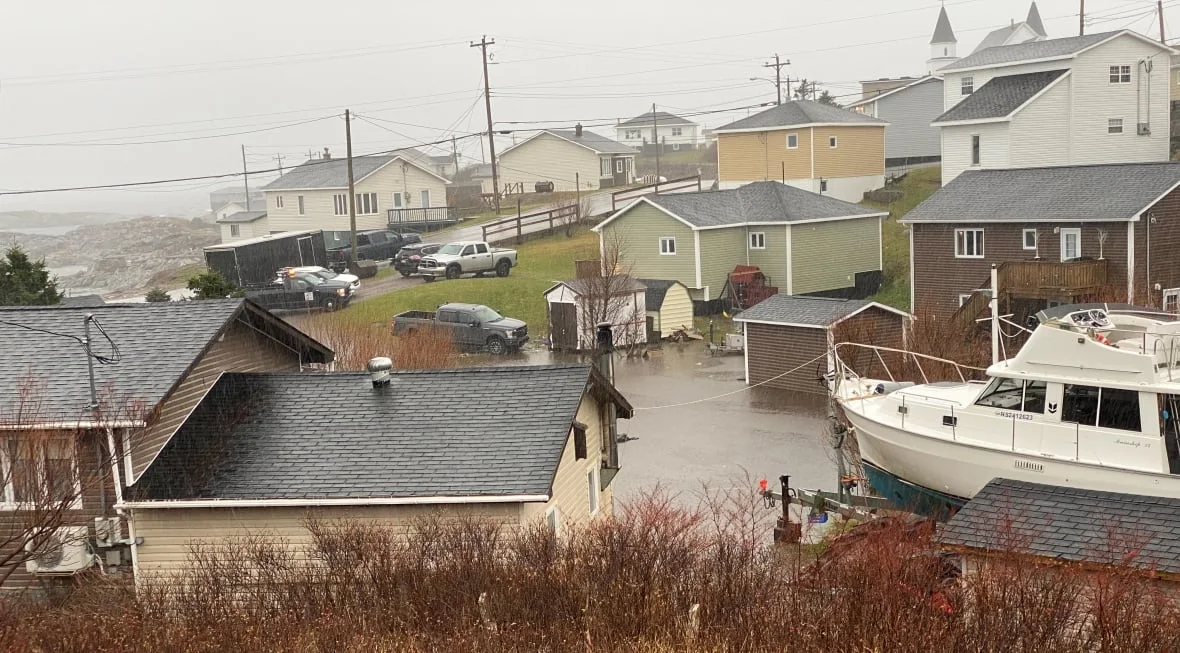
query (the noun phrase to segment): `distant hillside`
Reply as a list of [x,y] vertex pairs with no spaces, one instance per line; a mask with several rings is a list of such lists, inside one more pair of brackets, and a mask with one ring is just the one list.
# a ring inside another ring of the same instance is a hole
[[68,212],[64,213],[29,211],[12,211],[10,212],[0,212],[0,230],[34,228],[60,227],[78,225],[91,225],[106,224],[128,219],[129,216],[111,213],[93,212]]

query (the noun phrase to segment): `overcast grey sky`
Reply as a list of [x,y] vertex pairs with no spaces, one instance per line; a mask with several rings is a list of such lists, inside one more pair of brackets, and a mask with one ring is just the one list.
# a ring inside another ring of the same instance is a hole
[[[773,84],[748,79],[773,73],[760,67],[775,51],[791,62],[789,77],[815,79],[843,100],[859,91],[858,79],[922,74],[940,2],[929,0],[749,0],[732,3],[599,3],[591,14],[581,5],[557,2],[452,0],[448,2],[341,0],[331,3],[267,0],[9,2],[0,17],[0,190],[52,188],[217,174],[240,170],[243,143],[251,170],[275,168],[278,153],[287,167],[305,160],[309,149],[344,153],[343,109],[359,114],[353,133],[355,153],[373,152],[485,130],[480,57],[467,43],[485,33],[496,40],[490,70],[496,128],[526,130],[540,125],[600,124],[644,112],[655,102],[661,109],[684,113],[738,107],[774,99]],[[74,192],[0,197],[0,211],[19,209],[196,213],[210,189],[229,182],[194,182],[134,190]],[[963,57],[989,30],[1026,17],[1029,0],[947,0],[946,5]],[[1153,0],[1088,0],[1089,32],[1128,28],[1158,37]],[[1050,38],[1077,34],[1078,0],[1042,0],[1038,4]],[[1180,30],[1180,0],[1165,1],[1165,25]],[[479,139],[467,139],[460,145],[465,162],[480,161]],[[745,110],[693,118],[712,127],[744,114]],[[499,136],[498,146],[510,145],[512,136]],[[592,128],[610,136],[611,127]]]

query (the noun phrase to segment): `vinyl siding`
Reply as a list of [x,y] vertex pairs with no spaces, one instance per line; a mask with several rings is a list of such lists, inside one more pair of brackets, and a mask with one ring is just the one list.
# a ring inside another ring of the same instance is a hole
[[1019,113],[1009,122],[1010,144],[1009,164],[1013,167],[1034,167],[1060,165],[1070,159],[1070,101],[1072,76],[1067,76]]
[[[942,127],[942,185],[946,185],[964,171],[970,168],[1009,168],[1009,129],[1007,123],[989,123],[983,124]],[[972,138],[974,134],[980,135],[980,166],[971,166]]]
[[[812,178],[811,149],[811,128],[791,128],[758,133],[718,134],[718,174],[720,182],[747,182],[769,180]],[[798,134],[798,148],[787,150],[787,136],[790,132]]]
[[239,233],[235,236],[231,234],[231,225],[227,224],[220,224],[221,242],[224,243],[266,235],[270,233],[269,223],[268,218],[264,217],[252,222],[238,224],[239,229]]
[[[431,207],[446,206],[446,182],[415,167],[396,160],[355,184],[356,194],[377,193],[377,214],[356,215],[357,229],[362,230],[383,229],[388,226],[387,210],[393,208],[393,192],[410,193],[408,204],[403,201],[403,208],[422,208],[421,194],[424,189],[430,191]],[[351,228],[348,215],[334,216],[334,195],[347,193],[347,189],[319,189],[314,190],[266,191],[270,230],[281,231],[320,229],[331,231],[343,231]],[[298,196],[304,196],[305,215],[298,214]],[[277,208],[275,197],[283,196],[283,208]]]
[[[642,202],[635,205],[624,214],[603,228],[600,234],[600,241],[608,248],[618,243],[620,248],[619,256],[628,267],[630,276],[637,278],[647,278],[679,281],[689,288],[696,287],[695,244],[692,229],[653,206]],[[676,237],[676,255],[660,255],[660,237]]]
[[659,311],[652,311],[649,306],[648,315],[656,315],[656,326],[659,330],[661,337],[669,337],[674,332],[683,327],[689,329],[693,326],[693,308],[691,299],[686,288],[678,285],[672,285],[667,291]]
[[131,459],[133,478],[126,480],[128,484],[139,477],[220,376],[224,372],[272,371],[277,372],[300,371],[299,355],[234,319],[221,339],[212,344],[206,353],[197,360],[193,368],[162,403],[157,413],[147,428],[131,434]]
[[[587,394],[578,409],[576,420],[587,425],[587,459],[576,460],[573,437],[569,438],[565,444],[551,490],[551,500],[545,504],[525,504],[520,517],[523,524],[542,519],[550,508],[556,508],[560,516],[561,525],[565,528],[586,524],[593,518],[604,518],[613,514],[613,484],[598,493],[599,510],[594,516],[590,515],[589,487],[586,475],[593,469],[602,467],[605,444],[603,422],[600,416],[601,404],[594,396]],[[621,459],[621,466],[625,466],[626,461]]]
[[[827,372],[824,363],[812,360],[828,351],[827,329],[746,323],[746,354],[748,361],[748,384],[763,384],[773,387],[802,392],[817,394],[825,393],[816,371]],[[789,370],[796,371],[784,375]]]
[[942,113],[943,85],[942,80],[932,79],[871,103],[873,113],[868,114],[890,122],[885,131],[885,158],[941,156],[939,129],[929,124]]
[[746,241],[748,246],[749,241],[748,232],[765,232],[766,249],[749,249],[749,264],[758,266],[764,275],[768,276],[770,285],[778,287],[781,292],[787,292],[787,267],[789,256],[787,250],[787,230],[790,228],[785,225],[774,225],[758,226],[748,226]]
[[499,156],[499,171],[501,188],[518,183],[523,184],[523,192],[533,192],[535,183],[539,181],[552,181],[556,191],[576,191],[575,179],[580,181],[582,189],[599,189],[600,171],[599,155],[589,149],[553,135],[543,133]]
[[729,228],[700,231],[701,265],[702,283],[709,288],[709,299],[720,297],[728,278],[736,265],[747,265],[747,232],[745,227]]
[[855,286],[855,273],[879,270],[881,251],[879,217],[873,217],[806,224],[792,225],[792,260],[793,294],[804,294],[844,288]]
[[[1146,274],[1149,265],[1147,241],[1148,231],[1146,221],[1135,223],[1135,271],[1135,303],[1161,307],[1162,292],[1154,291],[1154,285],[1159,283],[1161,290],[1180,288],[1180,258],[1176,254],[1180,249],[1180,191],[1174,191],[1148,209],[1155,218],[1157,223],[1150,225],[1150,275]],[[1122,233],[1126,233],[1125,225],[1120,225]],[[1108,239],[1107,256],[1111,256]]]
[[[885,154],[885,128],[881,126],[857,126],[853,127],[814,127],[815,146],[814,151],[815,165],[814,176],[819,178],[834,177],[854,177],[883,174]],[[837,148],[831,148],[829,139],[833,136],[837,138]]]

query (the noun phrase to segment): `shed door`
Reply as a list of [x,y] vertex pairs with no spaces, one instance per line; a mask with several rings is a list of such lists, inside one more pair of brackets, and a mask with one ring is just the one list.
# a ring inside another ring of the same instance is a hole
[[316,263],[311,236],[301,237],[297,239],[299,251],[300,262],[300,266],[315,265]]
[[578,344],[576,309],[575,304],[561,303],[549,303],[550,313],[550,320],[551,348],[555,350],[577,350]]

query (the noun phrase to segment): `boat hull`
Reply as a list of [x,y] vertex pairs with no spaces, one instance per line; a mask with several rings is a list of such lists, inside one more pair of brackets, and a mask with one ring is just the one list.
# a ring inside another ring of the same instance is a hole
[[893,506],[909,512],[940,520],[947,520],[960,508],[967,503],[967,499],[956,497],[911,483],[866,461],[862,461],[864,472],[869,484],[877,495],[889,501]]

